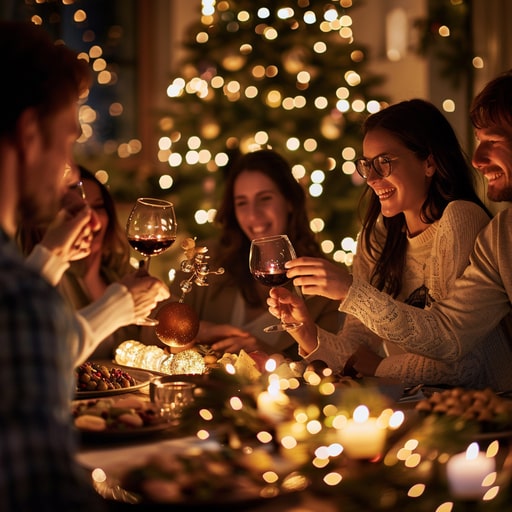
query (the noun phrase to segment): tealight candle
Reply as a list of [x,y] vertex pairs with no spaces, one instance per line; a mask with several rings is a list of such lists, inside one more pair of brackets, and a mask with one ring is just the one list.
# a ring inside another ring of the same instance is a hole
[[483,484],[484,479],[491,473],[495,472],[495,462],[494,458],[486,456],[484,452],[479,452],[479,447],[477,443],[471,443],[465,452],[454,455],[449,460],[446,467],[448,481],[451,492],[454,497],[464,499],[480,499],[485,493],[487,489]]
[[349,419],[345,425],[338,431],[339,440],[343,447],[345,452],[349,457],[357,459],[372,459],[381,454],[386,440],[386,429],[378,422],[376,418],[370,418],[367,406],[359,406],[354,410],[353,419]]
[[257,397],[257,408],[260,415],[264,418],[275,423],[279,422],[286,418],[288,414],[287,406],[289,405],[289,399],[287,395],[277,387],[270,384],[266,391],[262,391]]

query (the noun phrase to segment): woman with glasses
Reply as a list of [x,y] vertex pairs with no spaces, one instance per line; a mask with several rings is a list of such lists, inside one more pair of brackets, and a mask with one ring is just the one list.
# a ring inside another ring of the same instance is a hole
[[[358,242],[357,254],[354,260],[353,275],[404,302],[423,308],[444,297],[457,277],[461,275],[467,264],[477,233],[490,221],[490,215],[474,190],[474,176],[451,125],[439,110],[426,100],[414,99],[390,106],[368,117],[363,127],[363,158],[356,160],[356,171],[368,182],[361,203],[367,205]],[[301,306],[301,299],[279,289],[272,289],[268,301],[270,312],[277,313],[278,302],[288,303],[290,316],[303,322],[303,326],[290,332],[300,347],[300,354],[308,360],[324,360],[333,370],[353,374],[352,363],[357,360],[357,373],[400,379],[406,385],[421,383],[456,385],[490,385],[483,381],[478,359],[472,353],[455,364],[448,364],[415,354],[409,353],[376,335],[352,315],[347,316],[342,330],[335,336],[314,326]],[[290,263],[288,274],[306,295],[318,293],[334,299],[339,269],[336,265],[311,258],[299,258]]]

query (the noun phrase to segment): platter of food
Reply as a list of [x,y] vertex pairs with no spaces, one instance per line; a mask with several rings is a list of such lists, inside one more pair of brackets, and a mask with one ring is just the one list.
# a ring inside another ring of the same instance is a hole
[[[235,509],[243,509],[253,503],[276,498],[303,490],[309,485],[308,479],[301,473],[292,469],[290,463],[270,454],[265,449],[255,450],[249,454],[219,447],[202,449],[198,446],[178,452],[162,450],[147,457],[145,461],[127,468],[103,469],[104,473],[93,479],[96,490],[104,499],[153,507],[175,506],[181,509],[194,509],[209,506],[220,507],[224,510]],[[265,471],[274,471],[278,479],[270,483],[263,480],[262,476]]]
[[464,422],[467,424],[470,437],[475,440],[491,440],[512,437],[512,400],[500,396],[490,389],[465,389],[456,387],[454,388],[435,391],[427,397],[417,402],[415,408],[421,415],[434,415]]
[[86,362],[75,369],[76,386],[75,393],[75,398],[79,399],[94,398],[99,398],[136,391],[149,385],[152,374],[144,370],[128,368],[93,362]]
[[169,429],[170,425],[160,417],[154,405],[150,401],[134,397],[116,397],[73,401],[71,413],[75,427],[85,439],[98,440],[106,439],[111,440],[142,436]]

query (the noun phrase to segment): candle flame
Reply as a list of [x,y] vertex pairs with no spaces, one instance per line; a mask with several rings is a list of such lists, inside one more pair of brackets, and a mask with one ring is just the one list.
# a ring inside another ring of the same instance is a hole
[[367,421],[369,417],[369,409],[364,405],[360,405],[354,410],[353,417],[354,421],[358,423],[363,423]]
[[272,372],[276,370],[277,366],[277,362],[272,358],[271,358],[267,360],[265,364],[265,370],[269,372]]
[[468,447],[466,451],[466,459],[468,460],[472,460],[476,459],[479,453],[479,447],[478,443],[474,442],[468,446]]

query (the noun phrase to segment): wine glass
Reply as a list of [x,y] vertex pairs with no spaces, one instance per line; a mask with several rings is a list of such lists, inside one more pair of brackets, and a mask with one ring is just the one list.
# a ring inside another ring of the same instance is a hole
[[[148,272],[151,257],[155,255],[160,254],[170,248],[176,239],[177,226],[174,207],[172,203],[165,200],[153,198],[138,198],[129,215],[126,226],[126,233],[129,243],[133,249],[147,258],[145,263],[143,259],[140,263],[140,269],[144,266]],[[137,325],[158,325],[158,320],[150,318],[147,318],[137,321]]]
[[[261,283],[270,287],[281,286],[287,283],[289,279],[286,275],[285,262],[296,258],[295,250],[287,235],[277,235],[266,237],[252,239],[249,257],[249,264],[250,270],[254,278]],[[303,324],[299,322],[287,323],[281,321],[281,323],[265,327],[264,332],[270,332],[283,331],[289,329],[295,329]]]

